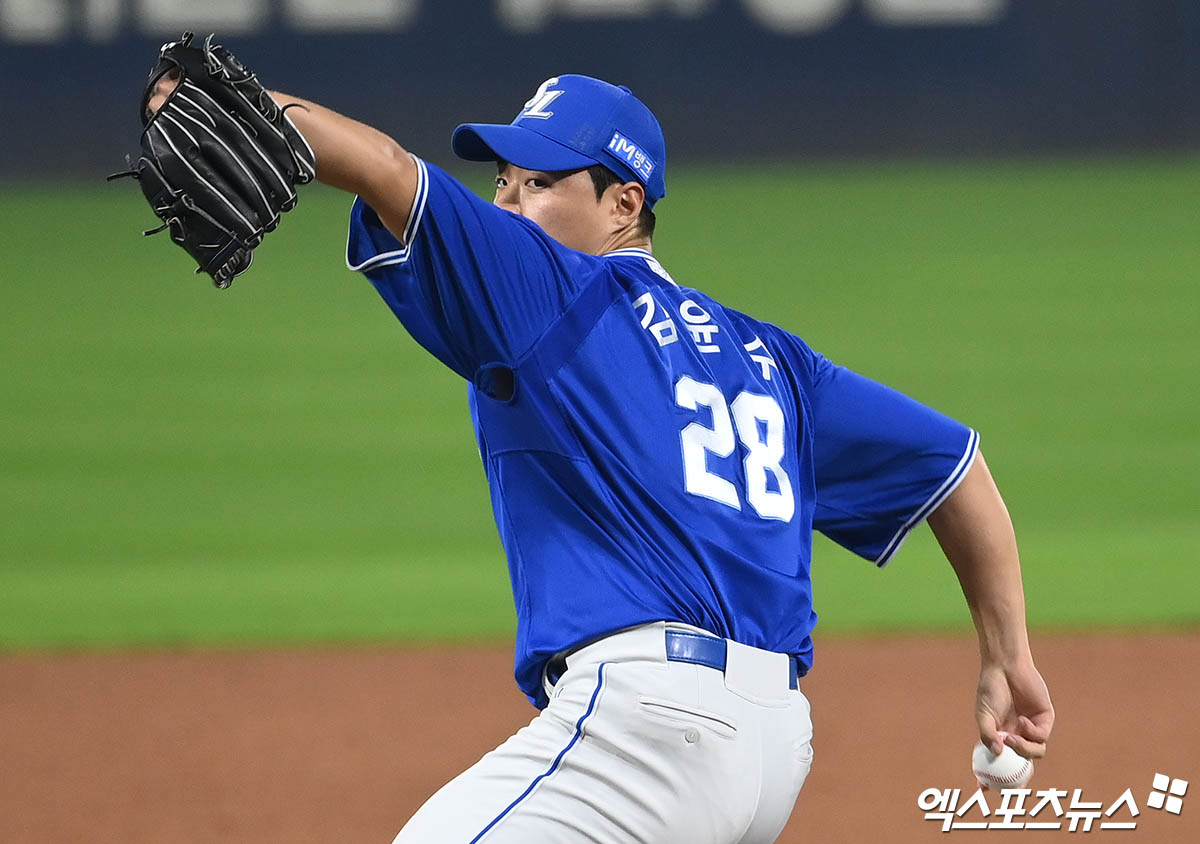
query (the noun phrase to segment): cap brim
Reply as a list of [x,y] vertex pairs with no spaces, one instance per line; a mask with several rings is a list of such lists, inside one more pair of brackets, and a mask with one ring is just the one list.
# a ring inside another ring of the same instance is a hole
[[462,159],[476,161],[491,161],[502,160],[528,170],[549,171],[573,170],[593,166],[597,161],[525,127],[505,124],[463,124],[456,128],[452,136],[452,148],[455,154]]

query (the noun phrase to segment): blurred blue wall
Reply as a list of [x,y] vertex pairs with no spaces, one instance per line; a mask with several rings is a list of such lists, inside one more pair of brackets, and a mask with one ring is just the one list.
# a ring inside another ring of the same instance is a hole
[[859,155],[1060,152],[1196,148],[1200,143],[1200,5],[1196,0],[476,0],[0,0],[0,178],[95,174],[118,169],[125,152],[137,148],[137,100],[158,45],[186,28],[213,31],[271,86],[317,100],[385,129],[409,148],[437,162],[447,161],[449,131],[461,120],[508,121],[545,77],[565,72],[589,73],[631,86],[661,117],[673,161]]

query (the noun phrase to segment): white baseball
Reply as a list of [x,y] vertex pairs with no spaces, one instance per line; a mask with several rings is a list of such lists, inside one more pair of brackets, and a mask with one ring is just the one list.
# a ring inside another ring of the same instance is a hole
[[1007,788],[1021,788],[1029,781],[1033,772],[1033,765],[1032,761],[1018,754],[1006,744],[999,755],[994,755],[982,742],[975,746],[972,758],[973,773],[981,786],[996,790]]

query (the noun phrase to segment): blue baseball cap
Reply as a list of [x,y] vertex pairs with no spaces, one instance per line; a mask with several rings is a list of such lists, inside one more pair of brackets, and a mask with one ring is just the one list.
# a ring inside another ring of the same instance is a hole
[[666,150],[662,130],[652,112],[624,86],[616,86],[588,76],[569,74],[547,79],[510,124],[463,124],[454,129],[451,146],[458,157],[475,161],[505,161],[526,169],[544,171],[576,170],[600,163],[627,181],[637,181],[645,187],[646,203],[651,207],[665,195]]

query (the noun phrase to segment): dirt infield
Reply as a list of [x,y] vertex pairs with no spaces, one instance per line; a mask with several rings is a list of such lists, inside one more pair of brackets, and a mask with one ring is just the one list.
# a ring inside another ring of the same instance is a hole
[[[0,842],[11,844],[230,842],[387,842],[427,795],[535,715],[511,683],[509,650],[493,649],[387,650],[0,657]],[[972,638],[819,641],[817,669],[803,682],[814,708],[816,761],[782,842],[909,842],[943,840],[1072,840],[1083,832],[1038,830],[940,831],[940,823],[924,820],[916,798],[927,787],[975,789],[969,772],[975,656]],[[1147,801],[1155,772],[1191,781],[1200,774],[1200,634],[1039,636],[1034,649],[1054,696],[1059,719],[1049,757],[1039,765],[1031,788],[1083,789],[1082,799],[1112,804],[1130,787],[1141,812],[1132,831],[1092,829],[1087,835],[1105,841],[1200,842],[1200,784],[1193,782],[1178,816],[1151,808]]]

